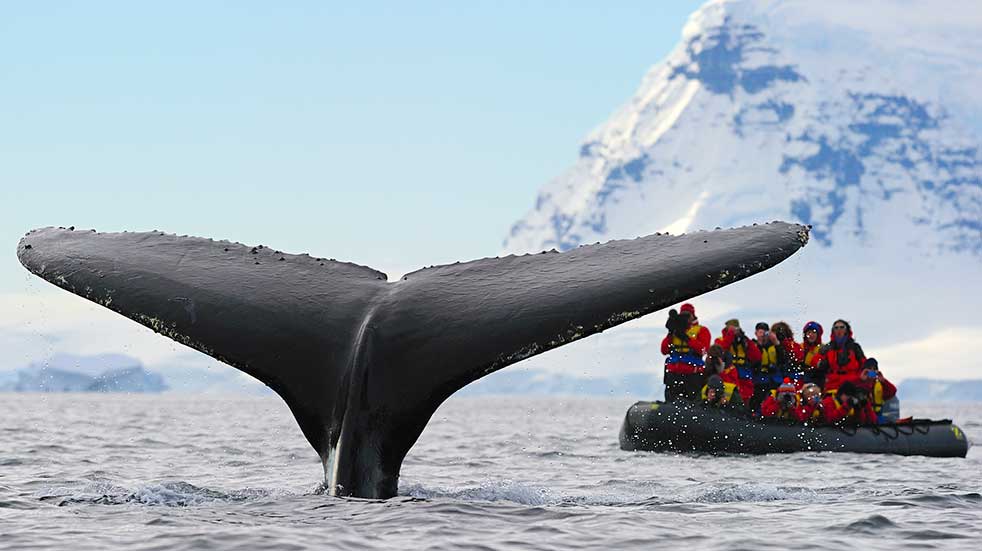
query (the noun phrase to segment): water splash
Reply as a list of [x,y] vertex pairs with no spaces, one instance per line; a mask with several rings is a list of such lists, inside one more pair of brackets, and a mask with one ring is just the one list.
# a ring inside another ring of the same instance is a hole
[[554,495],[550,490],[510,480],[486,480],[476,487],[454,488],[427,488],[419,484],[412,484],[400,489],[400,494],[419,499],[429,499],[446,498],[465,501],[485,501],[492,502],[505,501],[525,505],[539,506],[560,503],[564,500],[559,496]]
[[749,502],[789,501],[815,502],[820,495],[815,491],[807,488],[799,487],[778,486],[763,484],[740,484],[742,485],[701,487],[690,493],[683,496],[682,500],[700,503],[726,503]]
[[259,489],[249,489],[226,492],[200,487],[181,481],[142,484],[132,489],[103,480],[86,482],[78,485],[47,489],[37,493],[38,500],[55,502],[59,506],[78,504],[91,504],[112,505],[135,504],[150,506],[181,507],[197,506],[219,502],[238,502],[270,495],[270,491]]

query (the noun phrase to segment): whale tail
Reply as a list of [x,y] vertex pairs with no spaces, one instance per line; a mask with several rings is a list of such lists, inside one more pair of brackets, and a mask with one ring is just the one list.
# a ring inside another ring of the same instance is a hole
[[400,464],[438,406],[456,390],[503,367],[757,273],[784,260],[807,242],[808,229],[800,225],[778,223],[680,236],[657,235],[585,246],[563,253],[551,252],[480,260],[422,269],[391,283],[383,273],[364,266],[221,241],[159,233],[100,233],[49,228],[32,231],[18,244],[18,258],[27,269],[50,282],[130,318],[166,336],[250,374],[273,389],[287,402],[307,439],[324,460],[332,494],[385,498],[396,494]]

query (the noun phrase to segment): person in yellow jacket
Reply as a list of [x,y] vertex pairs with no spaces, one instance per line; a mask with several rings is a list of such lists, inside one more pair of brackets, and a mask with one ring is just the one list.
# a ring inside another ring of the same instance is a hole
[[722,407],[743,408],[744,404],[736,384],[725,382],[717,375],[712,375],[708,380],[705,386],[702,387],[701,395],[703,403],[713,407]]
[[899,418],[899,403],[896,386],[884,377],[878,367],[878,361],[874,358],[868,358],[865,362],[857,385],[866,391],[873,406],[874,411],[880,424],[896,422]]
[[769,325],[765,322],[758,322],[755,327],[756,344],[760,354],[760,359],[753,368],[752,379],[754,390],[750,403],[751,410],[757,412],[765,399],[770,395],[771,391],[777,389],[783,379],[778,363],[777,339],[772,339]]
[[708,329],[700,325],[693,304],[686,303],[681,306],[680,311],[670,310],[666,326],[669,332],[663,340],[661,346],[661,353],[666,355],[663,381],[665,385],[665,401],[669,402],[679,399],[686,399],[694,402],[698,400],[699,392],[706,382],[705,364],[704,357],[710,345],[711,335]]

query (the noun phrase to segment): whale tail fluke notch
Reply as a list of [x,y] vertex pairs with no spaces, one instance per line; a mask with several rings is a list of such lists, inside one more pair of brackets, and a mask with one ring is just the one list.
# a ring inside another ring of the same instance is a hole
[[457,389],[503,367],[760,272],[784,260],[807,242],[808,232],[804,226],[777,223],[679,236],[657,235],[581,247],[570,251],[488,259],[422,269],[390,284],[383,273],[361,266],[233,243],[159,233],[97,233],[48,228],[29,233],[18,245],[19,259],[32,273],[250,374],[274,389],[289,405],[309,442],[327,462],[332,492],[363,497],[395,496],[401,462],[438,406]]

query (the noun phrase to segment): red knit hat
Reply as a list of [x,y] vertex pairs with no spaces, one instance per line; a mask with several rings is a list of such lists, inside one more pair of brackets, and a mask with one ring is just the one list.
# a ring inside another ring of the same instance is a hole
[[791,379],[786,377],[781,385],[777,389],[777,393],[796,392],[796,388],[795,384],[791,380]]
[[695,310],[693,305],[689,303],[684,303],[680,308],[680,312],[686,312],[690,313],[694,318],[695,316]]

